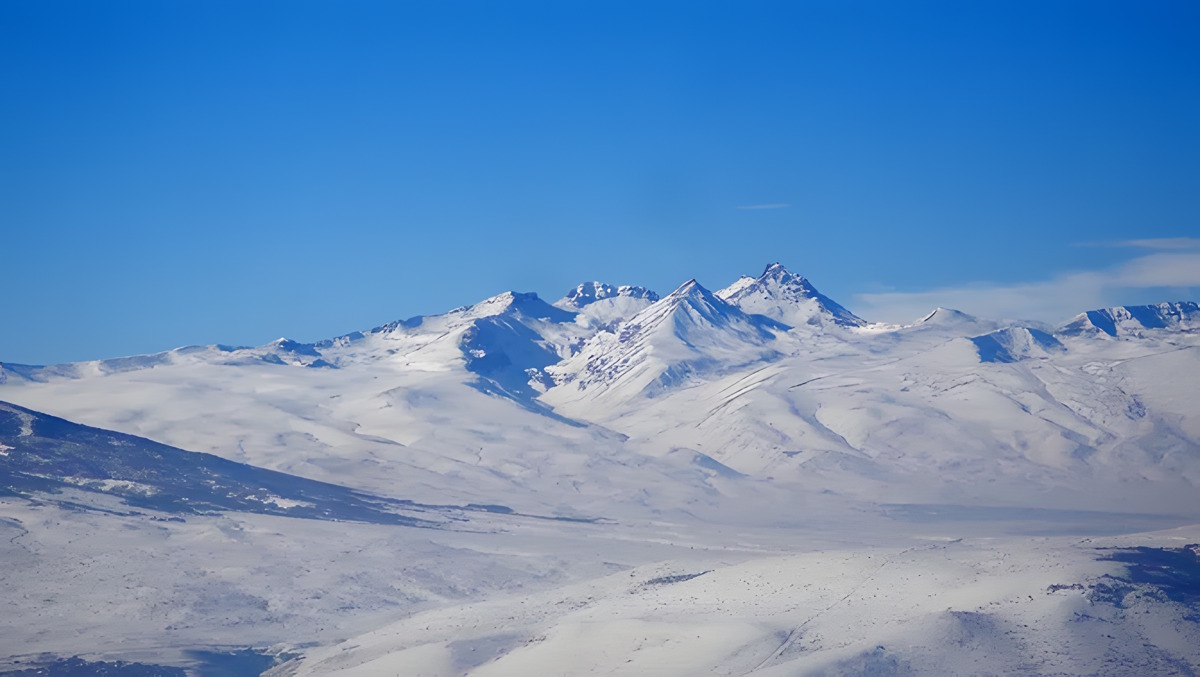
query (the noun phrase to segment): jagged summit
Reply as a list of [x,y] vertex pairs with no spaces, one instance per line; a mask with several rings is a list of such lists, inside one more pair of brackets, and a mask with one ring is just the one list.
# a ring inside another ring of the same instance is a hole
[[556,304],[560,307],[582,308],[598,301],[620,297],[625,297],[635,299],[645,299],[651,302],[659,300],[659,295],[653,291],[641,286],[625,285],[617,286],[597,281],[591,281],[582,283],[570,291]]
[[1059,328],[1055,333],[1062,336],[1075,337],[1123,338],[1141,336],[1145,331],[1161,330],[1200,331],[1200,306],[1195,302],[1166,302],[1152,305],[1122,306],[1087,311],[1076,316]]
[[[741,340],[754,342],[773,338],[772,331],[786,330],[788,327],[766,316],[748,314],[736,306],[727,302],[692,278],[687,281],[671,293],[629,320],[622,329],[623,337],[655,331],[662,326],[670,326],[673,335],[686,341],[698,340],[702,342],[710,339],[710,330],[717,330],[721,333],[728,329],[739,335]],[[697,331],[704,333],[694,336]]]
[[734,322],[745,322],[753,326],[780,329],[786,328],[767,316],[756,318],[750,317],[741,309],[723,299],[703,286],[693,277],[684,283],[670,294],[630,321],[630,325],[649,326],[655,323],[655,319],[673,316],[682,308],[697,321],[704,321],[716,326],[724,326]]
[[717,292],[718,297],[748,313],[762,315],[794,327],[805,325],[823,325],[827,323],[843,326],[864,326],[866,322],[816,289],[807,279],[790,271],[780,263],[776,262],[768,265],[758,278],[744,276],[728,287]]
[[[771,329],[786,330],[788,325],[764,313],[752,313],[721,297],[721,292],[711,292],[693,277],[647,310],[642,316],[672,312],[683,306],[690,308],[715,325],[727,324],[732,319],[740,321],[744,318],[748,322],[757,326],[767,326]],[[643,324],[642,320],[634,318]]]
[[554,303],[555,307],[578,314],[575,321],[587,330],[613,330],[620,322],[630,318],[659,299],[659,295],[653,291],[641,286],[625,285],[617,286],[597,281],[593,281],[580,284]]
[[571,385],[549,392],[550,402],[559,402],[590,398],[611,394],[619,400],[656,393],[689,380],[699,375],[761,360],[777,354],[773,346],[778,332],[786,331],[788,327],[768,317],[748,314],[721,299],[693,278],[620,325],[615,333],[600,333],[588,340],[577,354],[548,369],[559,385]]

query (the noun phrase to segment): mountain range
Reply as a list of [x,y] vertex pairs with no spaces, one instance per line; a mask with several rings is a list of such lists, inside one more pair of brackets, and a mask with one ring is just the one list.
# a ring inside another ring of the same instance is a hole
[[[1104,484],[1156,486],[1148,492],[1160,501],[1200,482],[1200,427],[1190,414],[1199,381],[1200,309],[1192,302],[1088,310],[1057,327],[1003,325],[942,307],[908,325],[870,323],[821,293],[806,279],[775,263],[714,293],[692,279],[663,297],[643,287],[586,282],[551,304],[532,293],[507,292],[441,315],[420,316],[309,344],[283,338],[259,347],[192,346],[157,354],[52,366],[0,365],[0,396],[56,415],[272,468],[380,490],[386,475],[365,468],[413,466],[433,484],[445,482],[446,463],[462,464],[480,455],[463,474],[489,467],[485,485],[522,488],[532,507],[570,510],[523,475],[563,459],[536,461],[525,457],[546,438],[597,465],[619,457],[621,466],[665,463],[664,476],[677,476],[669,466],[680,458],[729,473],[845,493],[910,491],[916,479],[938,492],[974,483],[1027,493],[1031,487],[1076,488]],[[479,484],[463,482],[466,497],[493,502]]]
[[[1057,326],[999,322],[940,307],[906,325],[871,322],[824,295],[808,280],[777,263],[713,292],[693,278],[664,296],[643,287],[586,281],[551,303],[532,293],[507,292],[439,315],[419,316],[310,343],[283,338],[257,347],[189,346],[156,354],[55,365],[0,364],[0,515],[35,547],[12,551],[20,586],[57,594],[41,572],[80,553],[54,537],[46,519],[119,538],[168,538],[183,567],[203,541],[245,599],[225,611],[258,629],[245,640],[257,648],[292,638],[324,644],[378,627],[398,609],[458,608],[456,619],[480,612],[469,604],[517,586],[583,585],[619,600],[630,593],[613,573],[667,559],[682,563],[645,576],[643,591],[697,577],[686,589],[721,596],[698,577],[767,552],[786,552],[797,534],[822,547],[849,547],[852,532],[872,535],[854,551],[890,544],[906,553],[951,515],[1029,536],[1032,523],[1053,533],[1185,524],[1200,519],[1200,308],[1193,301],[1087,310]],[[247,565],[239,545],[280,554],[294,541],[314,544],[301,565],[328,577],[285,593],[281,580]],[[199,583],[182,587],[116,555],[96,571],[174,586],[171,599],[208,619],[183,633],[192,647],[216,627]],[[376,547],[414,553],[391,591],[381,571],[324,559],[321,538],[347,553]],[[69,655],[61,643],[39,643],[34,624],[0,629],[58,656]],[[296,614],[332,586],[347,592],[309,622]],[[164,622],[145,625],[131,645],[162,647]],[[793,660],[794,638],[776,655],[738,647],[769,666]],[[113,630],[79,626],[97,647],[114,640]],[[455,656],[445,674],[475,669]],[[572,592],[554,603],[575,604],[588,595]],[[22,601],[24,623],[39,608]],[[545,629],[533,620],[524,642]],[[107,660],[125,655],[96,651],[91,657]],[[453,564],[476,567],[460,575]]]

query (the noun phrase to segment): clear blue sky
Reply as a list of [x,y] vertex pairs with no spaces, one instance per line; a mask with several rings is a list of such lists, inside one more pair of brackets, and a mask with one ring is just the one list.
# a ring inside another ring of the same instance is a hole
[[[0,224],[7,312],[0,338],[0,361],[43,363],[155,351],[193,343],[258,344],[282,335],[310,341],[472,302],[506,289],[531,290],[553,299],[583,279],[643,284],[665,292],[692,276],[714,289],[778,259],[854,310],[894,316],[945,291],[1045,288],[1074,273],[1125,280],[1092,297],[1062,301],[1140,302],[1200,290],[1187,268],[1200,237],[1200,3],[1186,2],[581,2],[213,2],[8,0],[0,5]],[[1148,285],[1145,277],[1120,277],[1133,267],[1161,270],[1153,256],[1170,256],[1181,274]]]

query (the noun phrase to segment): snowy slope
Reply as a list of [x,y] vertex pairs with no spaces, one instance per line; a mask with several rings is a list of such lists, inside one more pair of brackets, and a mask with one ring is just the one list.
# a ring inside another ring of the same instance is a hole
[[732,469],[751,476],[799,482],[812,491],[835,490],[865,498],[889,494],[894,500],[968,495],[994,503],[1076,500],[1095,508],[1116,497],[1156,509],[1197,511],[1193,490],[1200,478],[1200,439],[1189,406],[1200,398],[1200,341],[1185,347],[1154,341],[1134,343],[1117,352],[1092,344],[1047,350],[1041,359],[981,360],[982,349],[966,337],[929,346],[921,331],[909,340],[899,331],[897,336],[819,343],[803,351],[627,405],[616,412],[600,407],[566,407],[575,417],[598,421],[630,437],[630,443],[653,455],[684,447],[704,454]]
[[[622,673],[1062,672],[1196,670],[1195,631],[1170,589],[1111,582],[1122,568],[1079,540],[1084,533],[1128,533],[1200,519],[1200,334],[1193,302],[1088,311],[1051,333],[939,309],[909,325],[866,324],[780,265],[714,294],[692,279],[663,299],[642,288],[586,283],[552,305],[533,294],[508,292],[440,315],[417,317],[313,343],[279,340],[255,348],[189,347],[152,355],[43,367],[0,364],[0,410],[61,417],[161,444],[167,471],[154,470],[153,454],[138,456],[138,465],[88,467],[86,454],[63,458],[51,437],[32,456],[19,451],[23,416],[0,420],[0,466],[12,470],[14,494],[0,498],[0,556],[6,565],[0,603],[15,611],[0,622],[0,657],[35,658],[40,651],[110,660],[171,648],[171,665],[187,665],[187,647],[320,643],[292,668],[305,672],[429,669],[431,674],[594,671]],[[297,519],[323,501],[354,497],[382,506],[442,506],[451,529]],[[178,512],[140,501],[147,490],[209,498],[222,512]],[[1161,535],[1119,542],[1162,550],[1152,557],[1187,557]],[[58,461],[101,474],[41,472]],[[1054,543],[1017,538],[1043,533],[1075,534]],[[334,494],[313,493],[313,480],[339,485]],[[997,539],[931,547],[964,536]],[[188,483],[216,467],[211,486]],[[241,509],[265,498],[263,513]]]
[[[425,612],[308,655],[273,672],[278,675],[367,675],[371,674],[476,675],[555,674],[668,675],[721,674],[727,675],[1188,674],[1200,666],[1200,624],[1193,612],[1198,597],[1192,581],[1200,567],[1200,545],[1183,545],[1197,537],[1195,530],[1112,539],[1066,539],[917,542],[905,547],[759,557],[745,561],[668,561],[549,591]],[[1165,562],[1179,568],[1155,572]]]
[[251,366],[260,364],[283,365],[316,368],[329,368],[333,366],[324,359],[313,344],[303,344],[283,337],[259,347],[236,347],[223,345],[187,346],[160,353],[46,366],[34,365],[0,364],[0,384],[10,379],[18,381],[44,381],[61,378],[84,378],[164,367],[201,363],[235,366]]
[[1137,306],[1123,306],[1089,311],[1080,314],[1059,328],[1057,332],[1064,336],[1084,336],[1098,338],[1134,338],[1163,331],[1178,332],[1200,332],[1200,307],[1194,302],[1176,302]]
[[434,503],[498,503],[533,512],[570,516],[606,516],[641,507],[646,498],[662,493],[665,510],[707,499],[708,471],[684,461],[646,457],[624,449],[618,434],[561,417],[533,399],[539,379],[537,369],[556,360],[581,331],[573,313],[548,305],[534,295],[506,293],[440,316],[419,317],[311,345],[332,368],[296,368],[281,360],[230,360],[221,348],[189,349],[120,361],[121,369],[110,368],[111,361],[12,372],[0,388],[19,404],[86,423],[309,478],[338,483],[381,494]]
[[935,333],[948,336],[961,336],[991,331],[999,328],[999,324],[994,321],[979,318],[954,309],[939,307],[905,328],[911,332],[916,331]]
[[[1079,318],[1052,335],[1031,327],[1010,327],[941,307],[910,326],[848,325],[837,306],[777,263],[761,275],[712,294],[693,279],[659,301],[646,289],[585,282],[553,306],[532,294],[505,293],[441,315],[414,318],[308,345],[282,340],[257,348],[189,347],[156,355],[47,367],[6,367],[0,393],[19,404],[178,446],[326,481],[425,500],[449,491],[460,502],[500,502],[512,492],[523,508],[568,515],[597,510],[606,501],[622,495],[634,511],[642,491],[708,504],[746,478],[864,497],[882,491],[898,499],[939,500],[974,491],[997,500],[1015,486],[1020,500],[1065,500],[1116,484],[1130,499],[1170,505],[1200,477],[1200,433],[1188,403],[1200,397],[1192,303],[1093,311],[1080,318],[1120,317],[1117,343],[1105,331],[1079,331]],[[608,312],[641,310],[617,324],[595,325],[584,313],[610,301]],[[780,317],[818,317],[799,335],[781,321],[729,304],[721,296]]]
[[773,344],[786,327],[766,317],[747,314],[717,297],[693,279],[619,326],[616,333],[601,333],[594,336],[575,354],[549,370],[557,385],[542,400],[555,406],[603,399],[615,405],[639,397],[652,397],[708,373],[715,373],[772,357],[777,354]]
[[520,399],[528,399],[544,378],[540,371],[559,360],[572,342],[578,340],[574,323],[575,313],[548,304],[532,293],[506,292],[478,303],[453,310],[443,315],[411,318],[364,332],[317,345],[336,364],[376,360],[401,355],[411,363],[416,360],[434,368],[446,368],[461,359],[464,367],[481,378],[483,387]]
[[562,298],[555,302],[555,306],[578,313],[577,322],[589,327],[604,328],[610,329],[623,320],[628,319],[659,299],[659,294],[644,287],[627,285],[616,286],[596,281],[582,283],[570,291]]
[[1062,343],[1052,335],[1038,329],[1029,327],[1011,327],[969,339],[977,346],[982,362],[1012,362],[1029,358],[1046,358],[1065,349]]
[[768,266],[758,278],[743,277],[728,287],[717,292],[716,296],[750,314],[764,315],[792,327],[811,325],[819,326],[828,323],[845,326],[864,326],[866,322],[821,293],[806,279],[789,271],[778,262]]

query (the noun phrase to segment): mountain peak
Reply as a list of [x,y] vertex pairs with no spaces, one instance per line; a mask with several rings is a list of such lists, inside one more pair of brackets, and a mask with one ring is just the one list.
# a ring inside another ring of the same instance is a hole
[[973,322],[978,319],[973,316],[955,309],[939,306],[916,322],[919,324],[958,322]]
[[692,295],[698,293],[702,294],[709,293],[694,277],[685,282],[678,288],[669,295],[669,297],[676,297]]
[[659,300],[659,296],[653,291],[641,286],[627,285],[616,286],[598,281],[588,281],[580,284],[565,295],[556,305],[564,307],[582,308],[598,301],[622,297],[637,299],[645,299],[651,302]]
[[[789,328],[762,315],[749,315],[718,297],[692,277],[667,296],[647,307],[620,325],[615,333],[602,333],[590,338],[576,355],[549,369],[559,386],[548,393],[551,402],[571,400],[613,390],[623,397],[654,393],[687,381],[697,374],[734,365],[747,364],[776,354],[773,345],[777,333]],[[571,389],[561,388],[565,383],[576,383]]]
[[787,329],[787,327],[768,317],[747,314],[736,306],[725,301],[692,278],[660,301],[650,306],[629,321],[625,329],[636,327],[640,330],[670,322],[678,330],[681,325],[707,325],[718,328],[733,325],[753,326],[753,332],[757,338],[774,338],[770,331]]
[[709,307],[726,308],[733,310],[739,310],[735,306],[703,286],[693,277],[687,281],[662,300],[669,305],[678,305],[682,303],[692,304],[697,302]]
[[804,279],[803,277],[795,274],[788,270],[784,265],[779,262],[773,262],[766,266],[760,278],[772,277],[777,278],[791,277],[793,278]]
[[554,307],[542,300],[536,293],[507,291],[472,305],[463,307],[454,311],[471,318],[484,317],[514,312],[530,317],[558,321],[568,321],[571,317],[568,312]]
[[827,321],[843,326],[863,326],[865,322],[836,302],[820,293],[807,279],[790,271],[778,261],[766,266],[759,278],[744,276],[728,287],[716,293],[717,297],[740,308],[747,313],[763,315],[794,327],[802,325],[820,325]]
[[[444,332],[484,318],[500,316],[517,316],[521,318],[562,323],[573,321],[578,313],[548,304],[533,292],[506,291],[470,305],[461,306],[441,314],[424,316],[420,315],[382,325],[369,330],[367,334],[387,334],[398,331],[403,332],[412,330]],[[352,335],[343,338],[353,339]]]

